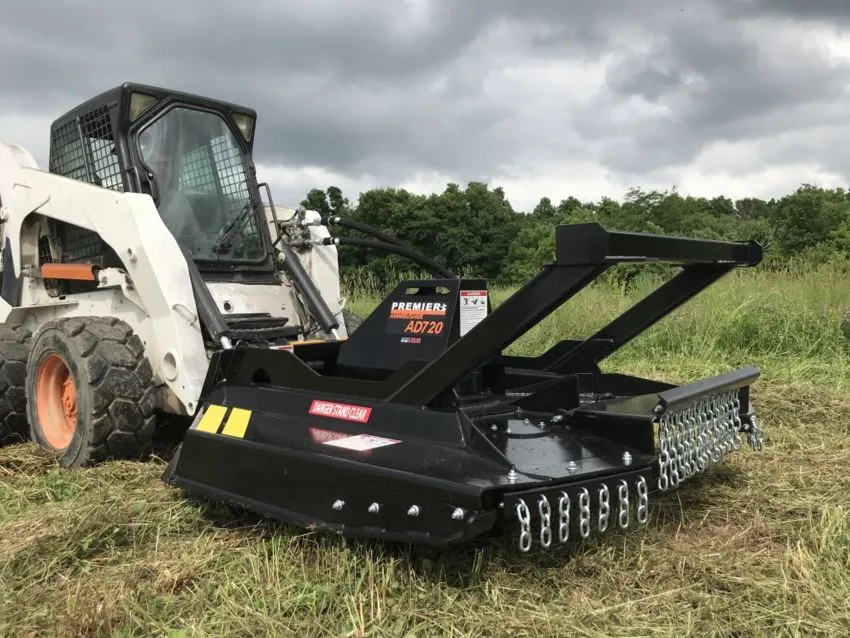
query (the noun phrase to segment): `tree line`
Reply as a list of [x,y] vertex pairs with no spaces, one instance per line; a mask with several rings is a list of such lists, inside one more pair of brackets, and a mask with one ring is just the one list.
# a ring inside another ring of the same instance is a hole
[[[827,189],[805,184],[783,197],[768,200],[749,198],[733,200],[723,195],[711,198],[684,196],[675,191],[629,189],[622,202],[605,197],[595,203],[570,197],[557,203],[544,196],[531,212],[514,210],[501,187],[492,188],[481,182],[470,182],[465,188],[450,182],[442,193],[424,195],[397,188],[377,188],[362,193],[353,203],[336,186],[311,190],[301,204],[327,215],[337,215],[375,227],[432,258],[458,274],[485,278],[493,285],[516,285],[535,275],[544,263],[554,258],[554,226],[595,220],[611,230],[644,232],[723,240],[757,240],[766,249],[763,267],[772,268],[850,259],[850,192],[841,188]],[[393,284],[397,273],[412,270],[411,263],[397,256],[353,246],[340,246],[340,268],[367,272],[375,281]]]

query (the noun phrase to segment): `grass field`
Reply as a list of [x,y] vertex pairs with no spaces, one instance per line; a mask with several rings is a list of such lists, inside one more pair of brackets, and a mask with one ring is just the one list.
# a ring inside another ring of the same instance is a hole
[[[756,454],[745,447],[722,466],[685,485],[674,495],[651,499],[649,528],[626,535],[615,534],[544,556],[517,554],[511,541],[443,553],[304,533],[252,517],[187,501],[159,481],[164,461],[110,464],[71,473],[58,470],[46,454],[27,444],[0,449],[0,636],[247,636],[264,635],[333,636],[850,636],[850,360],[845,317],[850,306],[850,276],[828,268],[796,274],[749,271],[733,274],[609,359],[605,367],[682,382],[752,362],[764,371],[753,392],[765,431],[765,451]],[[651,283],[624,292],[609,284],[590,289],[513,346],[516,351],[536,352],[566,335],[584,335],[624,308]],[[376,299],[363,293],[352,301],[353,308],[367,312]]]

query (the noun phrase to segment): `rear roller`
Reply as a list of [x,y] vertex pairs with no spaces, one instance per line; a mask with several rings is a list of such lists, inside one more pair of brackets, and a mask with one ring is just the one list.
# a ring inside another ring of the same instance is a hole
[[110,318],[73,318],[49,323],[39,333],[32,346],[27,366],[26,383],[26,399],[32,439],[44,448],[53,452],[63,467],[82,467],[110,459],[139,459],[150,454],[155,424],[155,398],[150,365],[145,358],[141,342],[125,322]]

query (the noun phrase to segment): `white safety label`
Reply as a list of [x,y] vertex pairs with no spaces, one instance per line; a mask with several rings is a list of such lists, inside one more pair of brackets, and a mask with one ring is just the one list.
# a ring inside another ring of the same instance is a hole
[[366,451],[399,443],[401,441],[393,439],[364,434],[359,435],[351,436],[325,441],[322,444],[358,451]]
[[484,290],[460,290],[460,336],[463,336],[471,330],[487,316],[488,300],[488,291]]

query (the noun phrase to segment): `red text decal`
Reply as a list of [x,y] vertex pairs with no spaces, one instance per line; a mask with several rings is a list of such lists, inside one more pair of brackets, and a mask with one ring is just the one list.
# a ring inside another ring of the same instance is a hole
[[364,423],[368,422],[372,409],[368,407],[325,401],[314,400],[310,407],[309,413],[313,415],[339,419]]
[[444,327],[444,323],[441,321],[409,321],[404,330],[405,333],[423,334],[442,334]]

